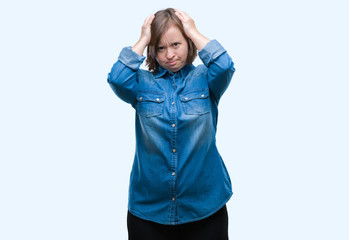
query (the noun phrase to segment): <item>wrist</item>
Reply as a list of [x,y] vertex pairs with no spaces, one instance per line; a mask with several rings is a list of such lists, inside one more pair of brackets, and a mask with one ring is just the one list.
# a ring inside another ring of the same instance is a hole
[[138,55],[143,56],[143,53],[148,44],[148,41],[145,39],[140,38],[137,42],[132,48],[132,50],[138,54]]
[[191,34],[190,32],[190,36],[188,36],[193,42],[198,50],[201,50],[210,40],[200,33],[199,31],[195,30],[194,31],[193,30]]
[[149,44],[150,40],[149,38],[145,37],[141,37],[138,41],[137,43],[141,45],[146,46]]

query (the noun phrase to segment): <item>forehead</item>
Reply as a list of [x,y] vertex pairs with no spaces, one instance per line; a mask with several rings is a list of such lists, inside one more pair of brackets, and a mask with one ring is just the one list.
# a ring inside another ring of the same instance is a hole
[[161,36],[159,42],[159,44],[169,44],[171,43],[185,40],[184,36],[183,35],[178,27],[174,25],[170,25],[167,30],[165,30],[163,34]]

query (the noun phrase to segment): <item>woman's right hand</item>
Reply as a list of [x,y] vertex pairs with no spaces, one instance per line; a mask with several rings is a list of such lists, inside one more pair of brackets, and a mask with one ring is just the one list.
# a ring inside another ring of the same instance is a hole
[[138,55],[142,56],[145,49],[149,43],[151,38],[151,24],[155,17],[155,15],[154,14],[150,14],[145,20],[142,26],[142,29],[140,38],[136,44],[132,47],[132,50],[136,52]]
[[151,24],[153,20],[155,17],[155,15],[153,14],[151,15],[150,15],[146,18],[142,27],[141,37],[139,38],[144,39],[144,40],[147,44],[148,45],[150,41],[151,37]]

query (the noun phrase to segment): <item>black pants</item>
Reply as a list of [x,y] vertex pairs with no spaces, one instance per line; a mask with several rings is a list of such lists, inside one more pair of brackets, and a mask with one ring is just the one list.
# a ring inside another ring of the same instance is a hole
[[211,216],[202,220],[194,222],[184,224],[176,225],[164,225],[141,219],[135,216],[128,212],[127,221],[129,240],[228,240],[228,215],[227,210],[225,206],[217,212]]

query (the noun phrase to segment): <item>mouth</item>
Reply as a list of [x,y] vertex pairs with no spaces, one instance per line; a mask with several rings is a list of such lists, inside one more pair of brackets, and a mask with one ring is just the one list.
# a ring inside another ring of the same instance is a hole
[[167,63],[168,65],[172,66],[176,64],[178,62],[175,60],[173,61],[171,61]]

